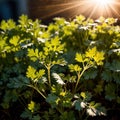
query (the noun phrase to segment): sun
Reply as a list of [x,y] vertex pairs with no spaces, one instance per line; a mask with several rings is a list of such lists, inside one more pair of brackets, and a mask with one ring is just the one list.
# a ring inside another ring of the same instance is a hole
[[95,4],[102,6],[107,6],[111,4],[112,4],[113,0],[91,0],[92,3]]
[[[69,1],[67,2],[61,2],[60,4],[56,4],[56,2],[51,4],[46,5],[46,7],[44,7],[44,6],[38,9],[39,11],[39,9],[43,11],[43,8],[47,13],[48,14],[44,14],[44,12],[41,12],[43,16],[42,18],[44,19],[51,16],[55,16],[59,15],[62,16],[66,16],[66,14],[68,18],[74,18],[76,16],[81,14],[86,16],[87,17],[96,19],[100,17],[100,16],[107,17],[120,17],[120,13],[119,8],[120,8],[120,4],[119,0],[62,0],[65,1]],[[54,1],[56,0],[52,0]],[[57,0],[59,1],[61,0]]]
[[118,17],[119,15],[116,10],[115,5],[119,3],[116,2],[116,0],[84,0],[85,2],[84,1],[84,6],[82,10],[90,17],[105,16],[103,17],[109,16],[113,16],[111,15],[116,14]]

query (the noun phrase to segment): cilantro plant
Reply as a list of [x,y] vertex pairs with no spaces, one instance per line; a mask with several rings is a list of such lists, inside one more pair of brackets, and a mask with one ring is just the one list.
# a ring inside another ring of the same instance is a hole
[[[120,78],[120,27],[113,24],[117,21],[113,18],[106,18],[101,17],[96,21],[88,18],[88,19],[81,15],[77,17],[71,21],[68,21],[63,18],[54,18],[54,22],[47,25],[43,25],[41,21],[36,19],[35,21],[31,20],[27,16],[23,15],[19,19],[17,24],[12,20],[5,21],[1,21],[0,26],[0,95],[0,107],[4,112],[13,110],[15,105],[16,105],[21,109],[17,112],[20,112],[18,117],[21,117],[22,119],[37,120],[80,120],[87,119],[91,116],[93,117],[99,115],[107,115],[107,111],[110,109],[115,109],[119,108],[120,104],[120,93],[119,95]],[[11,113],[8,112],[9,119],[13,119]]]

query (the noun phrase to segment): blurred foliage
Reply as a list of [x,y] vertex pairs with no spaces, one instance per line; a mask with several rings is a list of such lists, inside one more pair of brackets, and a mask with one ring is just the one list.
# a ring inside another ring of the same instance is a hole
[[21,116],[23,119],[36,120],[79,120],[88,119],[86,118],[90,116],[102,115],[106,115],[107,109],[118,108],[120,105],[120,89],[119,91],[120,83],[120,27],[113,24],[117,21],[113,18],[108,18],[106,19],[102,17],[95,21],[91,19],[86,19],[83,15],[77,16],[73,21],[67,21],[63,18],[54,18],[54,22],[47,25],[43,25],[41,21],[36,19],[35,21],[31,20],[27,16],[23,15],[19,17],[18,23],[16,23],[12,20],[5,21],[3,20],[0,24],[0,105],[3,110],[10,109],[14,108],[15,103],[22,105],[21,112]]

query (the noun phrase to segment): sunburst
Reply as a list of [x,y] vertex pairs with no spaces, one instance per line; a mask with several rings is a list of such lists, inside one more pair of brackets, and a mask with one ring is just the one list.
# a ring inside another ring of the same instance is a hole
[[[116,5],[120,4],[114,0],[89,0],[88,4],[90,4],[88,6],[90,6],[94,9],[91,10],[90,18],[92,15],[93,17],[98,16],[111,17],[115,15],[119,17],[120,16],[117,10],[117,9]],[[87,5],[86,7],[87,9]]]
[[120,17],[120,10],[117,9],[120,8],[120,2],[116,2],[119,0],[70,0],[66,2],[63,1],[63,2],[59,3],[59,0],[58,0],[57,4],[53,2],[49,3],[51,4],[47,4],[44,6],[39,6],[37,9],[39,13],[41,13],[42,18],[44,19],[48,18],[52,16],[57,16],[61,15],[62,17],[62,15],[69,18],[69,17],[71,18],[76,16],[77,15],[82,14],[86,16],[86,17],[97,18],[101,16],[106,17]]

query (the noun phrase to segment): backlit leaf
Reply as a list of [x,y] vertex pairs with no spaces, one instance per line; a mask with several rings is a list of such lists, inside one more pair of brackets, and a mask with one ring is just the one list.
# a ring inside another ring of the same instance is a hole
[[20,38],[19,36],[14,36],[10,39],[10,43],[15,46],[17,46]]
[[90,49],[86,52],[86,57],[93,58],[96,54],[97,50],[95,46],[94,48]]
[[32,101],[28,104],[28,109],[32,112],[34,112],[35,107],[35,103],[36,102]]
[[26,75],[28,78],[35,79],[36,78],[35,71],[36,73],[36,69],[34,67],[30,66],[29,65],[26,73]]
[[36,74],[37,78],[41,78],[45,73],[45,71],[46,70],[43,69],[39,70]]
[[32,50],[34,49],[28,49],[28,55],[27,53],[28,57],[30,57],[31,60],[36,61],[38,59],[39,55],[38,49]]
[[76,55],[75,60],[79,62],[84,62],[83,55],[78,53],[76,53]]

